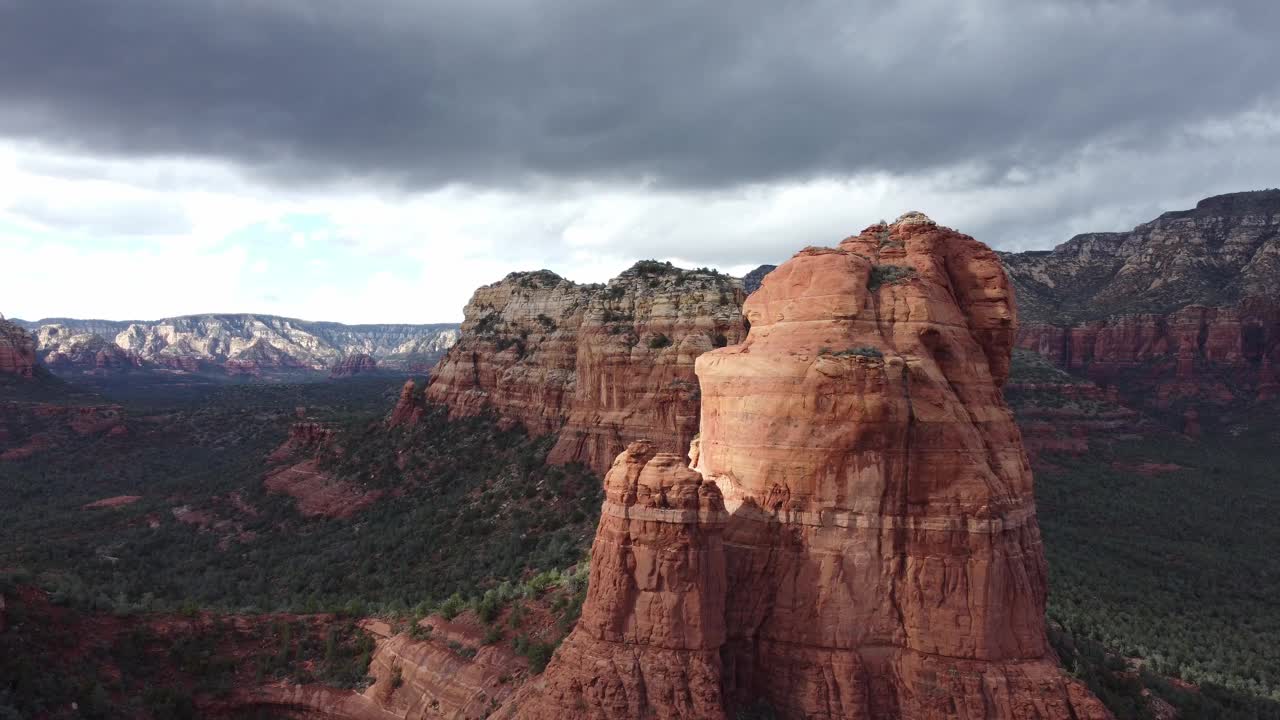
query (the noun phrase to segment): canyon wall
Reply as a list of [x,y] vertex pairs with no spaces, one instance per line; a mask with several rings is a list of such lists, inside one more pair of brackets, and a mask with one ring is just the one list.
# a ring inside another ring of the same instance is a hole
[[833,248],[808,248],[768,275],[744,307],[752,328],[744,343],[702,354],[695,365],[702,392],[701,435],[692,448],[696,474],[675,457],[638,442],[617,459],[606,479],[607,498],[593,551],[591,584],[581,620],[538,682],[527,686],[504,709],[513,718],[554,718],[573,707],[573,717],[726,717],[728,712],[763,705],[785,718],[1106,718],[1106,709],[1060,669],[1045,636],[1046,570],[1035,513],[1031,473],[1013,417],[1001,396],[1016,330],[1016,309],[999,258],[983,245],[913,212],[891,226],[877,225]]
[[678,269],[669,264],[644,260],[604,285],[578,285],[550,272],[513,273],[500,282],[478,289],[466,307],[461,339],[436,368],[425,395],[427,400],[448,405],[454,418],[492,412],[504,422],[524,425],[532,434],[560,433],[548,461],[555,463],[582,462],[602,473],[631,441],[648,437],[663,451],[682,451],[697,432],[699,396],[693,369],[695,359],[707,350],[741,341],[746,332],[741,312],[743,293],[740,281],[711,271]]
[[38,354],[54,371],[99,373],[138,368],[157,368],[178,371],[224,370],[230,374],[257,375],[267,372],[322,372],[352,357],[368,356],[384,369],[419,372],[429,369],[458,338],[456,324],[415,325],[396,324],[360,325],[306,321],[269,315],[229,314],[182,316],[154,321],[112,321],[60,318],[18,323],[38,335]]
[[1167,407],[1179,401],[1220,403],[1274,396],[1280,381],[1274,368],[1280,361],[1280,302],[1275,291],[1280,281],[1280,189],[1218,196],[1202,200],[1194,210],[1169,212],[1128,232],[1083,234],[1051,250],[1003,255],[1025,315],[1016,345],[1040,353],[1062,367],[1158,407]]

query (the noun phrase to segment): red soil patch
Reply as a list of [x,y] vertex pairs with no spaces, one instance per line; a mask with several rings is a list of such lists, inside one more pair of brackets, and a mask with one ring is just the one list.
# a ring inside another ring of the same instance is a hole
[[382,491],[367,492],[354,485],[337,479],[319,470],[316,460],[308,460],[271,473],[265,478],[264,483],[269,492],[291,495],[297,501],[299,512],[305,516],[324,516],[334,518],[349,518],[382,496]]
[[132,495],[122,495],[102,499],[83,505],[83,509],[102,508],[112,508],[126,506],[136,502],[142,498],[142,496]]

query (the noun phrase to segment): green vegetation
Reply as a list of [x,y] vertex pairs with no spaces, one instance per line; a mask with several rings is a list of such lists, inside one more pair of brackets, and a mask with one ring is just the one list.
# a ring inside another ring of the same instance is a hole
[[[131,436],[124,439],[80,437],[24,461],[7,463],[0,489],[0,567],[24,567],[64,605],[123,614],[189,608],[255,612],[404,613],[457,593],[467,596],[544,569],[569,566],[579,559],[593,532],[601,498],[600,480],[581,467],[547,467],[543,460],[555,438],[531,439],[519,430],[501,430],[488,418],[449,423],[437,409],[414,427],[389,431],[377,421],[393,402],[399,382],[383,379],[375,383],[343,382],[314,386],[230,386],[183,396],[177,405],[126,407]],[[282,442],[299,406],[343,429],[346,440],[321,463],[326,470],[370,491],[394,491],[350,520],[301,518],[292,499],[264,492],[265,456]],[[119,508],[81,509],[84,504],[115,495],[142,495],[137,503]],[[178,521],[173,509],[185,507],[210,519],[204,526]],[[143,412],[157,412],[155,422],[139,420]]]
[[9,606],[11,627],[0,635],[0,718],[196,718],[199,701],[226,699],[234,686],[283,678],[297,683],[318,682],[345,688],[364,688],[374,640],[350,621],[336,621],[329,617],[228,618],[216,615],[187,618],[151,616],[122,619],[99,615],[83,615],[72,609],[56,608],[16,591],[31,578],[0,577],[0,588]]
[[861,347],[850,348],[840,351],[834,351],[828,347],[821,347],[818,351],[818,355],[830,355],[834,357],[862,357],[874,359],[883,359],[883,352],[877,348],[870,346],[859,346]]
[[[1197,444],[1173,435],[1106,444],[1094,441],[1089,457],[1049,456],[1037,476],[1037,503],[1051,574],[1049,617],[1080,650],[1070,654],[1095,659],[1079,663],[1077,674],[1096,681],[1102,647],[1124,658],[1141,658],[1146,677],[1171,676],[1201,685],[1202,692],[1190,695],[1154,686],[1159,695],[1178,707],[1195,708],[1187,717],[1280,718],[1280,604],[1280,556],[1273,551],[1280,541],[1280,489],[1274,471],[1277,428],[1272,415],[1260,414],[1256,423],[1233,435],[1206,438]],[[1132,684],[1100,691],[1120,717],[1146,717],[1132,701]],[[1131,469],[1147,461],[1171,464],[1182,468],[1144,475]]]
[[913,268],[893,265],[873,265],[868,279],[867,288],[873,291],[877,290],[881,285],[893,283],[916,276],[916,272]]
[[1043,356],[1030,350],[1015,348],[1012,352],[1010,371],[1011,380],[1021,383],[1077,384],[1082,384],[1086,381],[1060,369]]
[[638,261],[631,269],[641,276],[658,275],[663,275],[671,273],[683,272],[681,269],[677,268],[670,262],[663,262],[651,259]]

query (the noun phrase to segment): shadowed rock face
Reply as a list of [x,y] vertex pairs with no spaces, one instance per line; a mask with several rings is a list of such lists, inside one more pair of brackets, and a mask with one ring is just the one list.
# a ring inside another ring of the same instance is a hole
[[682,453],[698,430],[698,390],[693,371],[694,359],[708,350],[740,341],[746,333],[740,308],[743,294],[739,280],[707,271],[689,271],[645,260],[604,285],[578,285],[547,271],[511,274],[501,282],[478,289],[466,307],[461,339],[434,371],[426,396],[431,401],[448,405],[453,418],[493,411],[505,423],[524,425],[532,434],[560,433],[548,458],[551,463],[582,462],[604,474],[618,453],[637,438],[649,438],[663,451]]
[[350,377],[358,375],[376,372],[378,368],[376,360],[370,355],[362,353],[358,353],[343,358],[334,364],[330,373],[330,378]]
[[[1101,704],[1063,674],[1047,645],[1044,624],[1046,577],[1027,458],[1000,389],[1007,376],[1017,314],[999,258],[985,246],[914,213],[828,248],[808,248],[770,274],[744,307],[752,329],[744,343],[704,354],[696,362],[702,395],[701,434],[691,453],[702,480],[635,445],[619,458],[606,480],[609,491],[593,555],[591,587],[581,622],[525,702],[510,705],[516,717],[555,718],[554,707],[577,707],[576,717],[725,717],[728,711],[763,701],[787,718],[1105,718]],[[667,486],[694,488],[705,503],[672,502]]]
[[35,342],[28,331],[11,322],[0,317],[0,374],[29,378],[34,377],[36,364],[35,349]]

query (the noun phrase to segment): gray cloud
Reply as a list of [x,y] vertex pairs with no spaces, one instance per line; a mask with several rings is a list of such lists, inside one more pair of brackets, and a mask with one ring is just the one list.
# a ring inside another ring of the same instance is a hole
[[980,171],[966,180],[975,187],[996,182],[1012,167],[1027,172],[1071,162],[1083,149],[1103,142],[1128,151],[1165,148],[1189,125],[1276,102],[1280,11],[1268,0],[1215,8],[1189,1],[931,2],[748,0],[726,3],[527,0],[446,2],[317,0],[0,0],[0,134],[96,154],[123,156],[193,156],[223,159],[274,182],[293,184],[352,178],[380,181],[414,191],[456,182],[509,187],[537,179],[648,183],[661,188],[728,188],[752,183],[877,172],[912,174],[967,163]]

